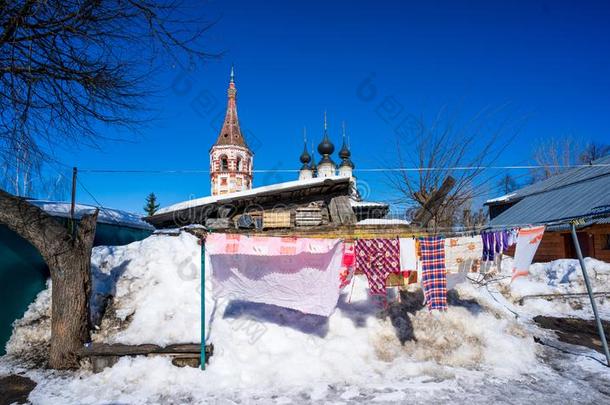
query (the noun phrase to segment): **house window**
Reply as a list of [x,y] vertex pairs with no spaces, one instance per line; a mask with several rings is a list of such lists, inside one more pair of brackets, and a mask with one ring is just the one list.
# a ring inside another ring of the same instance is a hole
[[606,250],[610,250],[610,234],[606,234],[605,237],[605,244],[603,245],[603,249]]
[[223,155],[220,159],[221,165],[220,169],[222,170],[220,171],[228,171],[229,167],[228,163],[228,159],[227,156]]

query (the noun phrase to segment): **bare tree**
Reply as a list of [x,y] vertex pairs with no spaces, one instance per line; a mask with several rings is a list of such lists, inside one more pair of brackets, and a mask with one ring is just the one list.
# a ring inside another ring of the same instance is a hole
[[483,112],[472,119],[461,124],[444,109],[429,122],[422,117],[411,117],[410,125],[404,126],[397,137],[396,157],[400,170],[388,173],[388,177],[392,186],[400,195],[398,202],[412,204],[415,210],[428,209],[426,204],[448,178],[453,178],[455,183],[441,204],[434,204],[434,212],[430,213],[432,220],[425,225],[434,230],[453,227],[459,225],[469,226],[482,221],[478,210],[472,215],[472,203],[487,191],[489,183],[495,176],[486,174],[486,166],[493,164],[513,139],[519,128],[510,124],[509,118],[499,119],[501,110]]
[[536,166],[542,166],[531,170],[532,182],[543,180],[557,174],[561,173],[566,170],[571,166],[577,163],[580,152],[578,144],[572,137],[568,136],[560,139],[549,139],[540,141],[534,152],[533,159]]
[[610,145],[596,142],[590,142],[586,144],[586,145],[580,155],[579,158],[580,163],[584,164],[588,164],[600,158],[610,155]]
[[571,136],[567,136],[562,138],[556,138],[540,141],[534,152],[533,159],[535,164],[542,167],[536,168],[531,170],[531,181],[532,183],[549,178],[554,175],[562,173],[570,169],[571,166],[582,164],[590,164],[592,161],[607,155],[610,153],[610,145],[601,143],[591,142],[586,143],[575,139]]
[[502,176],[498,182],[498,188],[499,192],[505,195],[510,193],[514,191],[519,187],[517,182],[515,178],[511,175],[509,174],[505,174],[507,175]]
[[[174,0],[0,0],[0,160],[17,181],[10,189],[17,194],[28,194],[29,175],[39,162],[53,159],[53,148],[83,145],[97,147],[103,138],[101,131],[111,126],[134,130],[149,117],[142,100],[154,90],[150,80],[157,69],[176,64],[191,66],[195,57],[206,57],[200,42],[203,32],[211,26],[200,18],[200,9]],[[70,232],[39,209],[4,191],[0,191],[0,221],[32,243],[40,252],[50,268],[53,283],[52,338],[49,364],[55,368],[78,367],[76,350],[88,337],[86,314],[89,289],[90,254],[95,226],[96,214],[82,218],[77,232]]]

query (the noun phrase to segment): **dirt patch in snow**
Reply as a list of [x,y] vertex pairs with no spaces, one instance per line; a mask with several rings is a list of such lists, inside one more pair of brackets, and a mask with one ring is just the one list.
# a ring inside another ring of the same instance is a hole
[[0,405],[19,404],[23,404],[28,402],[28,397],[31,391],[35,388],[37,384],[29,378],[17,375],[10,375],[0,378]]
[[[554,330],[559,340],[563,342],[587,347],[603,353],[603,349],[596,325],[595,320],[587,320],[576,318],[565,318],[542,316],[537,316],[532,319],[540,326],[546,329]],[[601,320],[607,338],[610,336],[610,322]]]

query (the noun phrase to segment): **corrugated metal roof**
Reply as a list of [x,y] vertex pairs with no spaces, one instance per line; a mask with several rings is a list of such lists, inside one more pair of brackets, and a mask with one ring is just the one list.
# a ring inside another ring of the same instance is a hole
[[[587,169],[575,169],[562,175],[556,176],[562,178],[553,180],[552,185],[548,181],[540,182],[547,184],[534,189],[535,184],[529,187],[530,191],[521,196],[521,200],[513,206],[497,216],[489,223],[493,226],[507,226],[546,223],[583,217],[589,215],[610,210],[610,167],[594,167],[596,175],[585,173]],[[610,161],[610,156],[605,160]]]
[[569,186],[573,184],[588,180],[594,178],[610,174],[610,155],[593,161],[592,164],[601,165],[606,166],[588,166],[575,168],[549,178],[518,190],[505,196],[487,201],[489,203],[504,203],[521,199],[530,195]]

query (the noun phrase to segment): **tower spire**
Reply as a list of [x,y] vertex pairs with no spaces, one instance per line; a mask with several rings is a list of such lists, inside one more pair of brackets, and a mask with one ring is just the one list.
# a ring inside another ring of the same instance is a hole
[[346,125],[344,120],[342,126],[343,132],[342,130],[343,144],[341,149],[339,152],[339,156],[342,160],[339,166],[339,170],[341,175],[346,175],[352,177],[352,172],[354,168],[354,165],[350,158],[351,157],[351,153],[348,142],[346,131]]
[[324,130],[326,133],[327,129],[327,112],[325,109],[324,114]]
[[237,90],[235,85],[234,76],[234,67],[231,66],[229,86],[227,92],[227,105],[225,117],[223,124],[217,139],[215,145],[233,145],[247,148],[247,145],[241,131],[237,112],[236,97]]

